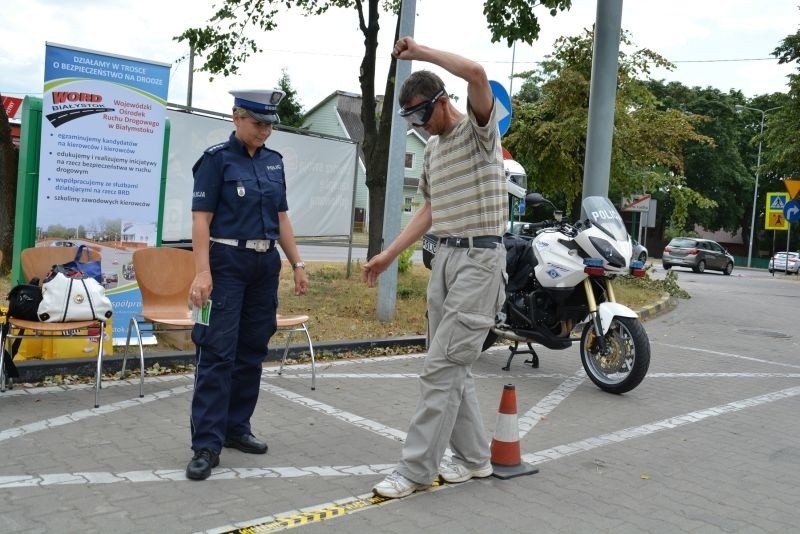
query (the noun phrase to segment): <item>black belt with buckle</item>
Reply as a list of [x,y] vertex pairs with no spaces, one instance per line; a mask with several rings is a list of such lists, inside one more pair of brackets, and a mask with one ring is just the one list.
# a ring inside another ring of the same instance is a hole
[[501,243],[503,239],[499,236],[477,236],[475,237],[446,237],[440,238],[439,243],[446,246],[464,248],[494,248],[496,244]]

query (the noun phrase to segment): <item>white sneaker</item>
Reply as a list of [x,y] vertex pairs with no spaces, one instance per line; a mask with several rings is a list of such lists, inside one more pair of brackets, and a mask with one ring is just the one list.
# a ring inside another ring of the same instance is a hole
[[461,464],[451,460],[449,463],[440,466],[439,473],[443,481],[450,483],[457,483],[464,482],[473,478],[484,478],[493,474],[493,469],[491,464],[475,469],[469,468]]
[[372,492],[376,495],[391,498],[400,498],[412,494],[413,492],[429,488],[431,484],[419,484],[408,479],[395,470],[382,481],[375,485]]

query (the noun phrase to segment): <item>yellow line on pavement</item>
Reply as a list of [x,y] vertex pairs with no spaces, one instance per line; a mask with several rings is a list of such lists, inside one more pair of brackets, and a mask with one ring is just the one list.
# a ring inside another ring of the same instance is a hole
[[[388,502],[398,500],[374,495],[367,497],[356,497],[352,500],[338,504],[323,507],[318,509],[275,518],[261,523],[244,527],[235,527],[229,530],[214,530],[218,534],[257,534],[280,531],[319,522],[374,507]],[[437,481],[432,484],[432,488],[444,486],[444,483]]]

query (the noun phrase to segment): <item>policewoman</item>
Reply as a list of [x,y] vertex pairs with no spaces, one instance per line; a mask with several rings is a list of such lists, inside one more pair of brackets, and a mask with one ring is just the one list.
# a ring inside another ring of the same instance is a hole
[[187,478],[204,480],[218,464],[222,447],[235,448],[244,453],[265,454],[268,445],[253,435],[250,423],[258,398],[262,366],[269,340],[276,330],[277,293],[282,260],[275,244],[280,245],[293,270],[295,295],[306,294],[308,282],[288,215],[284,167],[281,154],[264,146],[279,118],[276,109],[284,94],[281,90],[234,91],[233,121],[235,129],[227,141],[207,148],[193,168],[192,237],[196,273],[190,291],[191,305],[201,308],[210,302],[207,325],[196,322],[192,334],[196,349],[195,384],[191,408],[192,458],[186,469]]

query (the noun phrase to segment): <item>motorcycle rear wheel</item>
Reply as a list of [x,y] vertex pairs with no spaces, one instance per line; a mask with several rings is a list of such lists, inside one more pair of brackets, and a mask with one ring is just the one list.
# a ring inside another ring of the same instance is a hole
[[650,347],[647,335],[639,319],[627,317],[614,317],[605,337],[607,352],[601,355],[594,323],[590,321],[585,325],[580,342],[580,353],[583,366],[587,374],[594,384],[604,391],[617,394],[626,393],[639,385],[646,375],[650,361]]

